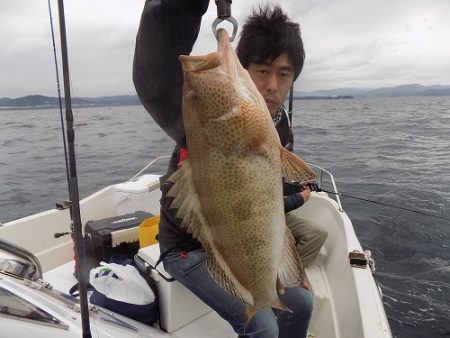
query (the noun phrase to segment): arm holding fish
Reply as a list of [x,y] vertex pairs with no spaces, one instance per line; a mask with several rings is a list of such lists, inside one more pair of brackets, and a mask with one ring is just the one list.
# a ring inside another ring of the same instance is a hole
[[293,234],[298,252],[301,258],[303,265],[307,266],[314,261],[318,254],[328,235],[328,233],[322,225],[303,218],[291,212],[299,208],[310,198],[315,182],[309,182],[308,184],[300,185],[293,182],[283,183],[284,200],[286,219],[286,224]]
[[183,76],[178,56],[182,54],[189,54],[198,35],[202,16],[207,11],[209,0],[186,0],[182,1],[156,0],[147,0],[144,7],[136,40],[136,45],[133,66],[133,80],[138,96],[146,109],[165,132],[180,145],[185,146],[185,134],[181,111]]
[[290,212],[300,207],[307,202],[311,195],[311,191],[309,185],[305,185],[301,186],[296,184],[290,183],[284,183],[283,185],[284,199],[284,203],[285,213]]

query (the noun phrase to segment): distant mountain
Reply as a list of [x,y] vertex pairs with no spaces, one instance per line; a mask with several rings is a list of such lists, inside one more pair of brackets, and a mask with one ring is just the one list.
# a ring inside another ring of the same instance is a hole
[[[0,109],[35,109],[54,108],[59,107],[59,99],[56,97],[51,97],[39,95],[31,95],[14,99],[8,98],[0,98]],[[120,96],[90,97],[78,97],[72,98],[72,106],[77,108],[82,107],[116,106],[131,105],[139,105],[140,101],[136,95],[124,95]],[[64,98],[62,98],[62,104],[64,108]]]
[[352,97],[364,95],[364,94],[368,91],[364,89],[350,88],[336,88],[338,89],[324,90],[320,90],[308,92],[300,91],[294,91],[294,96],[295,98],[306,97],[329,97],[338,96],[336,97],[345,96],[352,96]]
[[88,101],[92,104],[103,106],[127,105],[140,105],[141,103],[137,95],[123,95],[119,96],[115,96],[93,97],[87,97],[81,98]]
[[[416,84],[391,87],[385,87],[374,89],[342,88],[327,90],[320,90],[308,92],[302,91],[294,91],[294,99],[347,99],[355,97],[385,97],[408,96],[450,96],[450,85],[441,85],[425,86]],[[55,108],[59,107],[59,99],[55,97],[51,97],[39,95],[31,95],[14,99],[8,98],[0,98],[0,110],[13,109],[26,109]],[[78,97],[72,98],[72,107],[78,107],[122,106],[129,105],[140,105],[140,99],[135,95],[121,95],[119,96],[87,97]],[[64,98],[62,102],[64,107]]]
[[[50,97],[39,95],[31,95],[15,99],[5,98],[0,98],[0,107],[7,108],[23,108],[30,107],[37,108],[41,107],[43,108],[59,106],[59,99],[55,97]],[[74,106],[75,105],[87,105],[91,103],[89,101],[81,98],[74,98],[72,102]],[[64,98],[62,102],[64,105]]]
[[450,96],[450,85],[446,86],[439,85],[427,86],[416,84],[409,85],[403,85],[392,87],[385,87],[374,89],[343,88],[327,90],[320,90],[309,92],[298,91],[294,92],[294,98],[298,99],[306,97],[310,97],[315,98],[320,97],[329,98],[327,97],[345,98],[346,96],[361,97],[386,97],[409,96]]
[[330,95],[332,96],[326,95],[321,95],[319,96],[295,96],[294,99],[297,100],[308,100],[327,99],[353,99],[354,97],[355,96],[347,95]]
[[432,86],[424,86],[416,84],[410,85],[404,85],[388,88],[390,87],[385,87],[372,90],[367,93],[367,96],[386,96],[390,97],[397,96],[446,96],[450,95],[450,86],[442,86],[438,85]]

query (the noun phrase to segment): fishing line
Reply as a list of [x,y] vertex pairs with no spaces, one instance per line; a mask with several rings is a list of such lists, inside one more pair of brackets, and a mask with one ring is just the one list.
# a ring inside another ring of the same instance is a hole
[[65,129],[63,113],[62,106],[62,99],[61,94],[59,74],[59,70],[56,51],[56,47],[54,31],[52,13],[50,0],[48,0],[48,5],[50,24],[52,39],[54,59],[55,65],[56,75],[57,89],[59,102],[60,118],[61,127],[63,142],[64,153],[65,159],[65,164],[67,181],[69,192],[70,196],[70,184],[69,173],[68,154],[65,135]]
[[364,198],[346,194],[329,191],[320,188],[316,188],[316,189],[312,191],[322,192],[326,192],[327,193],[355,199],[380,205],[399,209],[416,213],[424,215],[442,219],[450,221],[450,218],[448,218],[441,216],[433,214],[418,210],[408,208],[399,206],[397,205],[389,204]]

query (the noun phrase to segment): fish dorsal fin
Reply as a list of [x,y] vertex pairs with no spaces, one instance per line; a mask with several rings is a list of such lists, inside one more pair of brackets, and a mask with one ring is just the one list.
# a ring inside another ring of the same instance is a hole
[[290,230],[286,227],[284,248],[281,263],[278,272],[279,283],[278,287],[279,289],[279,293],[284,293],[284,287],[290,288],[295,287],[302,287],[305,283],[305,276],[303,266],[299,255],[296,249],[295,242],[294,238]]
[[170,207],[178,209],[175,216],[182,219],[181,225],[187,232],[192,234],[194,238],[198,239],[202,244],[206,254],[208,270],[216,281],[226,290],[231,294],[242,301],[250,305],[254,303],[253,297],[249,291],[239,282],[229,267],[216,244],[211,229],[206,218],[201,209],[200,201],[196,192],[192,176],[192,171],[189,160],[184,161],[182,167],[169,177],[169,181],[174,182],[174,184],[167,194],[170,197],[175,197]]
[[314,179],[316,175],[309,167],[305,162],[293,153],[281,147],[281,158],[282,174],[283,178],[287,181],[294,181],[304,183]]

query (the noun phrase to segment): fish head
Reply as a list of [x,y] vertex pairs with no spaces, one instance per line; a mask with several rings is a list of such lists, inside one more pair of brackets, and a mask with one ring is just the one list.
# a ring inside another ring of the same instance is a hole
[[190,117],[185,115],[197,114],[200,121],[210,119],[216,119],[226,115],[238,113],[239,109],[239,105],[242,100],[249,100],[264,110],[269,114],[265,102],[246,70],[242,67],[236,54],[231,45],[228,34],[225,29],[219,29],[217,33],[218,47],[216,52],[201,56],[191,56],[181,55],[179,59],[182,65],[184,76],[183,99],[183,108],[185,123]]

